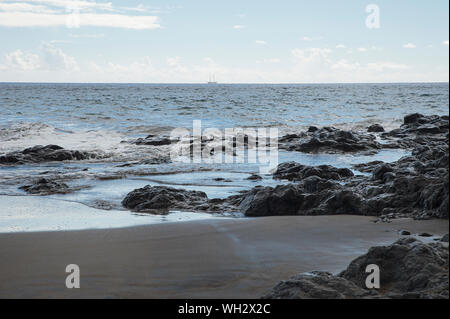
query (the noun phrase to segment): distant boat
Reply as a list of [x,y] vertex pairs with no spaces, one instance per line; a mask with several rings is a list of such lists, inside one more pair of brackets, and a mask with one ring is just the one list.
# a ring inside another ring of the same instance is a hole
[[213,73],[212,78],[210,74],[209,81],[208,80],[207,84],[215,84],[219,83],[215,80],[215,75]]

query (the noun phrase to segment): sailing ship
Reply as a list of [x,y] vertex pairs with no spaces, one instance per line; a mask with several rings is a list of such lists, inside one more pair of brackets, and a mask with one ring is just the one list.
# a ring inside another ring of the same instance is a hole
[[207,83],[208,84],[217,84],[217,81],[215,80],[215,76],[213,73],[212,77],[210,73],[209,80]]

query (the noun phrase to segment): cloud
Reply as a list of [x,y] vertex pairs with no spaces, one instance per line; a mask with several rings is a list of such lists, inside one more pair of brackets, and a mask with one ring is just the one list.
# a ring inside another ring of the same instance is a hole
[[40,5],[36,5],[25,3],[8,3],[0,2],[0,11],[15,12],[24,12],[47,13],[55,13],[58,12],[45,6]]
[[403,47],[404,48],[412,49],[417,47],[415,44],[411,43],[406,43],[408,44],[404,44]]
[[25,2],[37,3],[63,8],[78,8],[79,10],[92,9],[97,9],[109,11],[113,11],[113,7],[111,2],[100,2],[77,0],[25,0]]
[[263,45],[267,45],[267,42],[262,40],[256,40],[255,43],[258,44]]
[[337,45],[336,46],[337,49],[343,49],[347,47],[343,44],[339,44]]
[[124,10],[141,11],[146,9],[142,6],[115,9],[110,2],[100,3],[90,1],[48,0],[25,0],[29,3],[0,3],[0,26],[9,27],[57,27],[61,26],[72,27],[92,26],[95,27],[109,27],[142,30],[149,29],[157,29],[161,27],[159,23],[159,17],[150,15],[135,15],[123,14],[119,11]]
[[40,68],[41,64],[40,57],[35,54],[24,52],[18,49],[10,53],[5,54],[6,66],[13,69],[24,70],[35,70]]
[[359,50],[358,51],[362,52],[366,52],[367,50],[367,48],[361,47],[357,49]]
[[116,14],[79,13],[79,15],[75,16],[68,14],[41,14],[25,12],[4,12],[6,13],[0,12],[0,26],[13,27],[47,27],[68,26],[72,18],[76,18],[77,23],[80,27],[85,26],[106,27],[110,27],[141,30],[146,29],[156,29],[162,27],[158,23],[158,17],[154,16],[131,16]]
[[51,44],[47,43],[43,43],[41,48],[43,53],[42,55],[42,59],[46,68],[52,70],[61,70],[78,71],[79,67],[77,63],[74,58],[66,54],[60,49]]
[[449,40],[446,40],[441,43],[444,45],[449,46]]
[[43,43],[39,49],[38,53],[25,52],[19,49],[10,53],[6,53],[4,57],[6,62],[7,69],[32,71],[35,70],[60,71],[79,71],[79,67],[78,64],[74,58],[66,54],[60,49],[56,47],[51,43]]
[[236,29],[243,29],[247,27],[244,25],[235,25],[231,28]]

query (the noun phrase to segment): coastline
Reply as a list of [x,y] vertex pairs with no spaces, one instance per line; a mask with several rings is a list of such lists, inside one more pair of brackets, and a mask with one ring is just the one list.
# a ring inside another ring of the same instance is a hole
[[[278,282],[295,274],[315,270],[338,272],[344,269],[349,262],[375,245],[387,245],[402,237],[397,233],[401,229],[407,229],[413,234],[428,232],[439,237],[449,232],[448,220],[425,220],[419,221],[407,218],[393,220],[388,223],[373,223],[374,217],[347,215],[330,216],[302,216],[266,217],[243,219],[214,219],[100,230],[17,233],[0,234],[0,298],[259,298]],[[65,266],[74,263],[80,265],[81,289],[66,289],[65,284]],[[417,237],[429,243],[433,238]]]

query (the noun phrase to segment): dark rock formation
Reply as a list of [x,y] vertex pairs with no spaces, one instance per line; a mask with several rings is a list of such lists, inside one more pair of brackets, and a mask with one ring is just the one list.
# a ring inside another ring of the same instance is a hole
[[423,146],[428,145],[431,143],[448,141],[449,125],[449,116],[441,116],[435,115],[427,116],[417,113],[405,116],[403,125],[399,128],[382,134],[382,138],[392,142],[383,146],[389,148],[406,148]]
[[[327,165],[315,167],[306,166],[293,162],[280,164],[273,178],[295,181],[297,185],[285,185],[274,188],[270,187],[257,187],[243,195],[239,209],[248,216],[334,214],[357,214],[375,216],[380,216],[383,222],[398,216],[407,216],[419,219],[426,219],[431,217],[448,218],[449,185],[448,165],[449,161],[448,148],[448,143],[441,143],[428,146],[422,146],[414,150],[411,156],[406,156],[393,163],[373,162],[353,166],[372,176],[354,175],[349,169],[338,169]],[[341,181],[341,184],[334,181]]]
[[189,191],[163,186],[150,186],[148,185],[142,188],[134,190],[127,195],[122,202],[122,205],[127,208],[136,211],[166,211],[169,209],[184,209],[191,210],[196,207],[206,203],[208,200],[207,196],[204,192],[196,191]]
[[25,149],[26,150],[7,153],[6,155],[0,156],[0,164],[13,165],[23,164],[30,163],[36,163],[56,161],[83,160],[94,158],[97,156],[91,153],[74,150],[67,150],[57,145],[50,145],[44,146],[38,145],[33,147]]
[[383,127],[379,124],[372,124],[374,125],[370,125],[367,130],[369,132],[383,132],[385,131]]
[[59,182],[53,181],[48,180],[44,178],[41,178],[33,184],[29,185],[22,186],[19,188],[30,194],[39,195],[61,194],[65,194],[69,193],[73,191],[67,184]]
[[255,181],[260,180],[263,178],[259,175],[257,174],[253,174],[247,178],[247,180],[251,180]]
[[[263,298],[279,299],[284,298],[298,298],[302,299],[311,298],[332,298],[336,299],[355,298],[421,298],[426,299],[449,298],[449,270],[448,266],[449,260],[448,248],[439,243],[425,244],[413,238],[403,238],[388,246],[371,247],[367,253],[353,260],[347,268],[337,276],[324,272],[315,272],[300,274],[278,284],[267,294]],[[368,275],[365,268],[373,263],[380,268],[380,289],[368,289],[365,282]]]
[[300,134],[293,134],[281,137],[279,142],[280,148],[292,151],[298,151],[308,153],[316,153],[320,152],[331,153],[338,153],[357,152],[368,151],[375,152],[383,147],[376,141],[376,137],[370,134],[366,134],[359,132],[353,132],[337,129],[333,127],[325,127],[315,130],[310,128],[308,132],[304,132]]
[[158,146],[169,145],[173,142],[172,141],[168,136],[162,136],[148,135],[147,137],[143,138],[139,138],[132,142],[133,143],[137,145],[145,145]]
[[317,176],[321,178],[329,179],[334,180],[341,180],[350,177],[354,176],[353,172],[346,168],[336,168],[330,165],[326,165],[316,166],[317,167],[302,165],[295,162],[288,162],[278,165],[276,172],[273,175],[274,178],[279,179],[286,179],[292,181],[298,181],[302,180],[307,177],[312,176]]

